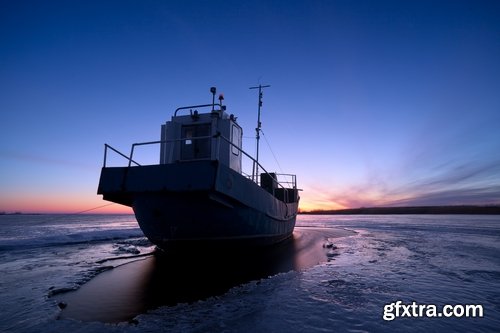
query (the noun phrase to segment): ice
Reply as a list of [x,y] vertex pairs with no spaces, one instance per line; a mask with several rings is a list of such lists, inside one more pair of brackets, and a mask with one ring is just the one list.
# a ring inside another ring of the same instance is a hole
[[[224,293],[201,300],[156,308],[137,316],[134,320],[112,325],[99,322],[85,322],[69,319],[58,319],[62,311],[56,296],[65,291],[78,288],[101,272],[134,260],[136,248],[139,256],[153,250],[152,246],[140,233],[134,220],[129,217],[88,217],[66,221],[50,221],[51,228],[32,220],[19,226],[18,222],[0,220],[0,290],[1,296],[0,331],[37,332],[73,331],[82,333],[99,331],[114,332],[257,332],[330,332],[443,331],[494,332],[500,327],[500,290],[498,283],[500,276],[500,216],[409,216],[299,216],[298,225],[313,233],[303,235],[305,255],[311,253],[309,246],[315,227],[353,229],[358,234],[332,239],[325,236],[318,250],[331,259],[306,268],[279,273],[237,285]],[[396,301],[443,304],[482,304],[485,309],[485,318],[399,318],[387,323],[382,318],[383,305]],[[201,249],[196,256],[198,261],[206,260]],[[206,276],[207,270],[198,270],[199,277]],[[24,240],[15,239],[16,232],[23,236]],[[36,244],[31,246],[22,242],[27,240]]]

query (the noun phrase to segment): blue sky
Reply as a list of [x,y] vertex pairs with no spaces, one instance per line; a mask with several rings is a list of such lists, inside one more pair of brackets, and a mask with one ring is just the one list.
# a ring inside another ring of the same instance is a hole
[[301,209],[399,205],[500,204],[500,2],[494,1],[39,1],[4,1],[0,6],[0,211],[79,211],[105,204],[96,192],[105,142],[128,153],[131,143],[159,139],[159,128],[178,106],[210,102],[209,87],[216,86],[225,95],[228,111],[235,114],[244,129],[245,148],[253,154],[257,96],[249,87],[260,83],[272,85],[265,90],[262,117],[264,134],[278,160],[278,167],[265,141],[261,140],[261,160],[268,169],[296,173],[302,192]]

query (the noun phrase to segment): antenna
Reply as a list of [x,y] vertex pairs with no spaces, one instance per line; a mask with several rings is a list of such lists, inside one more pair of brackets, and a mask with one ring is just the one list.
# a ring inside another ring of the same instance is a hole
[[259,161],[259,145],[261,126],[260,116],[261,114],[262,100],[263,94],[262,89],[265,88],[270,87],[270,85],[263,85],[259,84],[259,86],[250,87],[249,89],[259,89],[258,108],[258,115],[256,131],[256,158],[253,164],[252,176],[252,180],[256,181],[257,182],[259,170],[258,159]]
[[214,112],[215,98],[216,91],[216,87],[212,87],[211,86],[210,91],[212,94],[212,112]]

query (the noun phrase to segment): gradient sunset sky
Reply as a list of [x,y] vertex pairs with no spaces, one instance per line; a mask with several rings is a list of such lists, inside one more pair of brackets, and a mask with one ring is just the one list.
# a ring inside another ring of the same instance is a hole
[[[160,128],[178,106],[211,103],[209,88],[214,85],[224,94],[228,112],[236,115],[244,130],[244,148],[253,154],[257,104],[256,91],[247,89],[260,83],[272,85],[264,93],[262,120],[264,134],[280,164],[278,166],[264,139],[261,143],[261,160],[267,169],[297,174],[301,195],[301,210],[371,206],[500,204],[500,1],[168,1],[2,1],[0,3],[0,212],[77,212],[107,204],[96,193],[105,142],[127,153],[134,142],[159,140]],[[115,204],[92,212],[132,212]]]

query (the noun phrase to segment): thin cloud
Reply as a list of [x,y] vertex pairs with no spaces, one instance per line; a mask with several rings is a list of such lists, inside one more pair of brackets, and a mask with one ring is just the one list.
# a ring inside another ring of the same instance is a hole
[[[372,171],[368,172],[369,176],[364,182],[331,191],[323,191],[321,202],[321,207],[325,207],[325,202],[330,202],[333,209],[339,206],[347,208],[382,206],[411,206],[434,205],[484,205],[500,203],[500,161],[491,161],[482,164],[471,162],[458,164],[452,161],[439,164],[439,167],[434,167],[427,177],[422,176],[400,185],[396,185],[397,180],[391,180],[388,174],[377,174]],[[318,185],[313,192],[320,193],[321,189]]]
[[398,200],[391,203],[392,206],[412,206],[435,205],[483,205],[500,204],[500,185],[496,185],[488,188],[477,188],[457,189],[437,191],[432,193],[421,193],[409,198]]
[[495,204],[500,203],[500,161],[490,161],[482,164],[470,162],[460,164],[448,163],[441,164],[441,169],[433,169],[434,176],[417,180],[387,195],[394,194],[406,197],[390,201],[386,204],[393,205],[449,205],[472,204]]
[[65,166],[90,171],[90,170],[95,171],[96,167],[95,165],[80,163],[68,160],[52,158],[44,156],[33,154],[26,154],[15,152],[7,152],[3,151],[5,152],[0,152],[0,157],[5,160],[9,159],[24,162],[49,165]]

